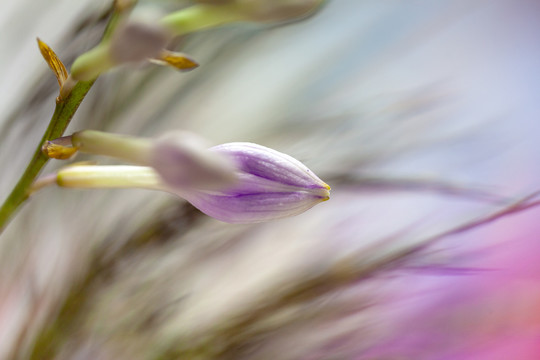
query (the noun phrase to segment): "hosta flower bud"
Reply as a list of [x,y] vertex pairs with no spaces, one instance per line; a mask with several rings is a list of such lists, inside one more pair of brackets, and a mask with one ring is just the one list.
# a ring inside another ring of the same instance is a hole
[[219,26],[230,23],[241,22],[253,22],[268,23],[285,22],[298,20],[310,15],[316,11],[322,4],[325,0],[198,0],[198,4],[170,14],[161,19],[161,24],[168,29],[177,35],[189,33],[200,30]]
[[236,0],[235,2],[242,11],[254,21],[265,22],[276,22],[294,20],[302,18],[314,12],[323,2],[323,0]]
[[[70,138],[73,148],[83,152],[109,156],[146,166],[73,166],[59,170],[54,180],[59,186],[70,187],[100,188],[107,187],[139,187],[165,191],[181,196],[207,215],[228,223],[250,223],[267,221],[300,214],[322,201],[328,200],[330,187],[299,161],[290,156],[257,144],[240,142],[223,144],[208,149],[201,138],[186,132],[173,132],[154,140],[85,130],[66,138],[61,138],[45,144],[44,151],[48,154],[64,154],[63,149],[57,150]],[[34,187],[38,189],[52,182],[48,178]]]
[[216,5],[234,5],[250,19],[254,21],[259,21],[263,22],[270,21],[281,21],[300,18],[313,12],[322,4],[324,0],[196,0],[199,4]]
[[203,212],[217,219],[231,223],[249,223],[266,221],[300,214],[321,202],[329,199],[329,193],[330,187],[320,179],[302,163],[290,156],[257,144],[240,142],[220,145],[209,149],[227,156],[235,162],[239,179],[235,185],[218,191],[186,191],[182,189],[173,190]]

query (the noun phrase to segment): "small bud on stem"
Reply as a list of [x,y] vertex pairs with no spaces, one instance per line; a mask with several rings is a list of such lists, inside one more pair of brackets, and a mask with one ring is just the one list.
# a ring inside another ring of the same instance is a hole
[[166,16],[161,20],[161,24],[170,30],[176,35],[181,35],[236,22],[250,22],[271,23],[293,21],[305,18],[316,11],[322,4],[324,0],[222,0],[218,1],[198,0],[198,4],[181,10]]

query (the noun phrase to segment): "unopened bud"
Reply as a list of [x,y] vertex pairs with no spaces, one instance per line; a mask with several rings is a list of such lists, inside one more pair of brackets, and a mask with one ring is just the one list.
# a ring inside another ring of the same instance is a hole
[[141,187],[166,191],[184,198],[207,215],[228,223],[249,223],[262,222],[297,215],[328,199],[330,187],[299,161],[288,155],[260,145],[242,142],[222,144],[208,149],[201,139],[192,134],[182,132],[170,133],[156,140],[136,138],[87,130],[71,135],[72,145],[82,152],[111,156],[147,166],[91,166],[61,169],[57,175],[57,184],[66,187]]
[[277,22],[295,20],[303,18],[313,13],[323,2],[323,0],[236,0],[235,2],[240,9],[247,14],[248,17],[254,21],[263,22]]
[[225,222],[232,223],[251,223],[267,221],[297,215],[309,209],[322,201],[328,200],[330,187],[320,179],[309,169],[300,162],[290,156],[260,145],[249,143],[228,143],[211,148],[210,150],[224,155],[233,160],[236,166],[238,179],[237,184],[217,192],[203,191],[177,191],[179,195],[185,198],[196,207],[208,215]]
[[312,14],[320,7],[324,0],[198,0],[198,4],[181,10],[166,16],[161,20],[161,24],[177,35],[189,33],[226,24],[238,22],[257,22],[268,23],[292,21],[301,19]]

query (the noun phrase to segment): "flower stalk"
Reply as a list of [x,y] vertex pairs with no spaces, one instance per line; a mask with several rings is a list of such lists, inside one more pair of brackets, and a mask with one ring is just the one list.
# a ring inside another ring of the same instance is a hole
[[[42,144],[51,139],[61,137],[73,117],[79,106],[94,83],[95,79],[88,81],[80,81],[74,84],[70,91],[64,93],[64,97],[60,97],[56,104],[55,110],[49,122],[49,124],[32,157],[24,172],[17,183],[0,208],[0,233],[4,230],[8,222],[16,211],[26,200],[29,196],[29,190],[42,169],[49,159],[42,151]],[[105,31],[104,38],[114,31],[117,22],[117,18],[121,16],[121,11],[115,8],[109,20],[109,25]]]
[[71,136],[71,141],[73,148],[86,153],[97,155],[102,155],[117,158],[135,164],[145,165],[148,164],[148,159],[152,142],[148,139],[107,133],[98,131],[88,130],[77,132]]
[[53,181],[59,186],[70,188],[132,188],[159,189],[163,188],[158,175],[152,168],[143,166],[133,166],[125,165],[109,166],[87,165],[74,165],[65,167],[58,171]]
[[49,125],[31,159],[26,169],[10,194],[0,209],[0,233],[1,233],[15,212],[25,201],[29,195],[29,189],[43,167],[49,159],[41,150],[42,144],[49,139],[60,137],[63,133],[77,110],[79,105],[93,85],[93,81],[89,82],[78,82],[67,98],[62,101],[57,103],[55,111],[49,123]]

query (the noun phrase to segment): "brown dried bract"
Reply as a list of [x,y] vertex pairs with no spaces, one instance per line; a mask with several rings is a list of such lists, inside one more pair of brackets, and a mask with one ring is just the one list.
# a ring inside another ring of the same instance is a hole
[[161,65],[170,66],[178,70],[188,71],[196,68],[200,65],[198,63],[189,57],[184,54],[170,51],[163,51],[160,55],[160,57],[156,59],[151,59],[150,61],[156,64]]
[[42,147],[42,151],[47,157],[62,160],[70,159],[78,152],[78,148],[70,146],[67,146],[55,143],[53,139],[53,141],[46,141]]
[[41,53],[43,57],[55,75],[58,81],[60,88],[61,88],[68,77],[68,73],[64,65],[61,60],[57,57],[56,53],[44,42],[37,38],[38,45]]

